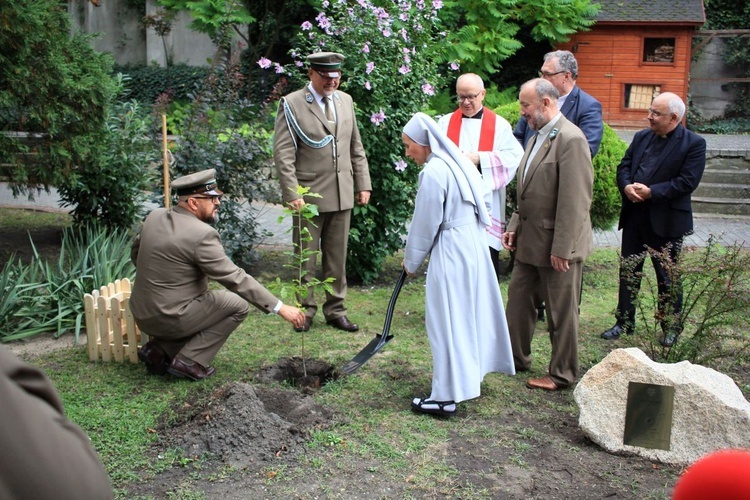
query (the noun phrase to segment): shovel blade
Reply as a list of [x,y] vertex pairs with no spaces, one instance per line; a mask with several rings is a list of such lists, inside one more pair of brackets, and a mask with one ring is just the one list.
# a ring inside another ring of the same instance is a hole
[[388,342],[393,338],[392,334],[385,337],[381,334],[378,335],[353,358],[343,366],[341,371],[345,374],[352,374],[373,356]]

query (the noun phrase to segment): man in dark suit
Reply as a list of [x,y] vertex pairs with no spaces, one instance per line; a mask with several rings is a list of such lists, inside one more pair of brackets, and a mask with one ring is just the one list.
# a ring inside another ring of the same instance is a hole
[[560,113],[557,106],[558,92],[550,82],[540,78],[524,83],[520,92],[521,113],[537,134],[527,146],[519,167],[517,195],[518,205],[503,236],[503,247],[515,252],[515,263],[509,286],[506,311],[516,371],[528,371],[531,366],[531,343],[535,328],[537,298],[544,300],[548,306],[548,329],[553,347],[547,375],[527,380],[527,386],[551,391],[567,387],[575,382],[578,372],[578,356],[577,345],[579,318],[578,305],[580,297],[583,262],[593,250],[593,235],[589,213],[593,189],[593,170],[589,148],[584,134]]
[[[543,64],[538,76],[549,81],[558,91],[560,95],[558,106],[563,115],[571,122],[582,130],[588,142],[592,158],[596,155],[603,135],[602,107],[599,101],[579,88],[576,84],[578,76],[578,64],[572,52],[560,50],[545,54]],[[514,135],[524,148],[536,133],[528,124],[526,119],[521,117],[514,131]]]
[[[219,234],[210,224],[217,220],[222,192],[217,186],[214,168],[175,179],[171,187],[178,197],[178,205],[170,209],[157,208],[148,215],[133,245],[131,256],[136,264],[137,275],[130,299],[131,310],[139,328],[153,339],[139,350],[139,358],[151,373],[162,375],[168,373],[178,377],[199,380],[213,375],[216,370],[208,365],[232,332],[243,322],[249,311],[248,301],[266,313],[276,313],[296,327],[304,325],[304,315],[298,308],[285,305],[252,277],[232,262],[225,253]],[[223,285],[228,290],[208,290],[209,278]]]
[[[648,247],[667,257],[670,264],[678,261],[684,237],[693,231],[691,195],[698,185],[704,172],[706,144],[704,139],[684,128],[681,123],[685,110],[685,103],[674,93],[662,93],[653,100],[648,116],[649,128],[636,133],[618,168],[617,181],[623,200],[618,228],[623,229],[622,238],[619,291],[615,325],[601,334],[602,338],[609,340],[617,339],[623,333],[632,334],[635,322],[635,302],[640,284],[640,275]],[[657,278],[661,312],[663,335],[659,342],[666,347],[672,346],[681,332],[682,292],[678,276],[668,270],[657,256],[651,257]]]
[[[333,278],[332,293],[326,293],[323,314],[328,324],[343,331],[357,331],[359,327],[348,319],[344,303],[347,290],[346,263],[351,214],[355,201],[361,206],[370,202],[371,186],[368,165],[357,124],[352,97],[338,89],[342,73],[341,66],[345,58],[341,53],[321,52],[307,56],[309,84],[281,99],[275,123],[274,138],[274,160],[278,173],[283,199],[291,208],[296,209],[308,202],[318,205],[319,215],[312,219],[312,224],[302,220],[312,239],[307,246],[308,251],[321,253],[323,278]],[[309,331],[318,308],[313,293],[310,289],[308,295],[299,299],[306,312],[305,324],[297,331]],[[316,275],[316,257],[314,253],[305,263],[307,274],[302,278],[306,284]],[[297,193],[298,184],[323,197],[305,199]],[[296,250],[300,249],[300,236],[295,230],[293,237]]]
[[[560,94],[558,106],[563,115],[583,132],[587,140],[592,158],[596,155],[603,135],[602,107],[599,101],[579,88],[576,84],[578,76],[578,66],[577,61],[571,52],[562,50],[545,53],[543,65],[538,75],[553,84]],[[533,128],[529,126],[525,118],[521,117],[514,131],[514,135],[524,148],[535,134]],[[538,320],[544,320],[544,304],[540,303],[538,307]]]

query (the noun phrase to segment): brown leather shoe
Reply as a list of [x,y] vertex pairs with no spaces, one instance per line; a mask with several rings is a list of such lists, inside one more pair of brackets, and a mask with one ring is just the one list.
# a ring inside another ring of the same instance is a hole
[[312,326],[313,322],[313,318],[311,317],[306,316],[304,322],[303,326],[294,328],[294,331],[299,332],[305,332],[309,331]]
[[142,346],[138,353],[138,357],[146,366],[148,372],[152,374],[161,375],[165,375],[169,367],[171,360],[162,347],[151,341]]
[[194,381],[202,380],[211,376],[215,373],[215,368],[211,367],[204,367],[198,363],[175,357],[171,362],[167,371],[169,373],[180,378],[188,378]]
[[561,389],[552,378],[548,375],[538,378],[527,379],[526,385],[528,388],[537,389],[541,389],[549,391],[555,391]]
[[341,330],[349,332],[355,332],[359,330],[359,326],[349,321],[349,319],[345,316],[341,316],[341,317],[333,319],[327,321],[327,324]]

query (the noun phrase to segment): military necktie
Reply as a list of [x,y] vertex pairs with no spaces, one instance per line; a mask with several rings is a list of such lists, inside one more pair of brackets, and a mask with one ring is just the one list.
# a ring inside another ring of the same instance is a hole
[[331,124],[335,123],[335,117],[332,110],[330,101],[330,97],[324,97],[323,100],[324,100],[324,104],[325,114],[327,119]]

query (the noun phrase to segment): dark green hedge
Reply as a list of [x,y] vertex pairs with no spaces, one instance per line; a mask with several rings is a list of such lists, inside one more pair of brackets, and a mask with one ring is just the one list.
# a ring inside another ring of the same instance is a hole
[[184,101],[189,100],[188,94],[194,93],[206,78],[209,68],[180,64],[166,68],[155,66],[119,66],[114,68],[115,73],[121,73],[129,77],[125,82],[125,92],[120,99],[127,100],[134,99],[144,104],[153,104],[156,98],[161,94],[171,90],[171,100]]

